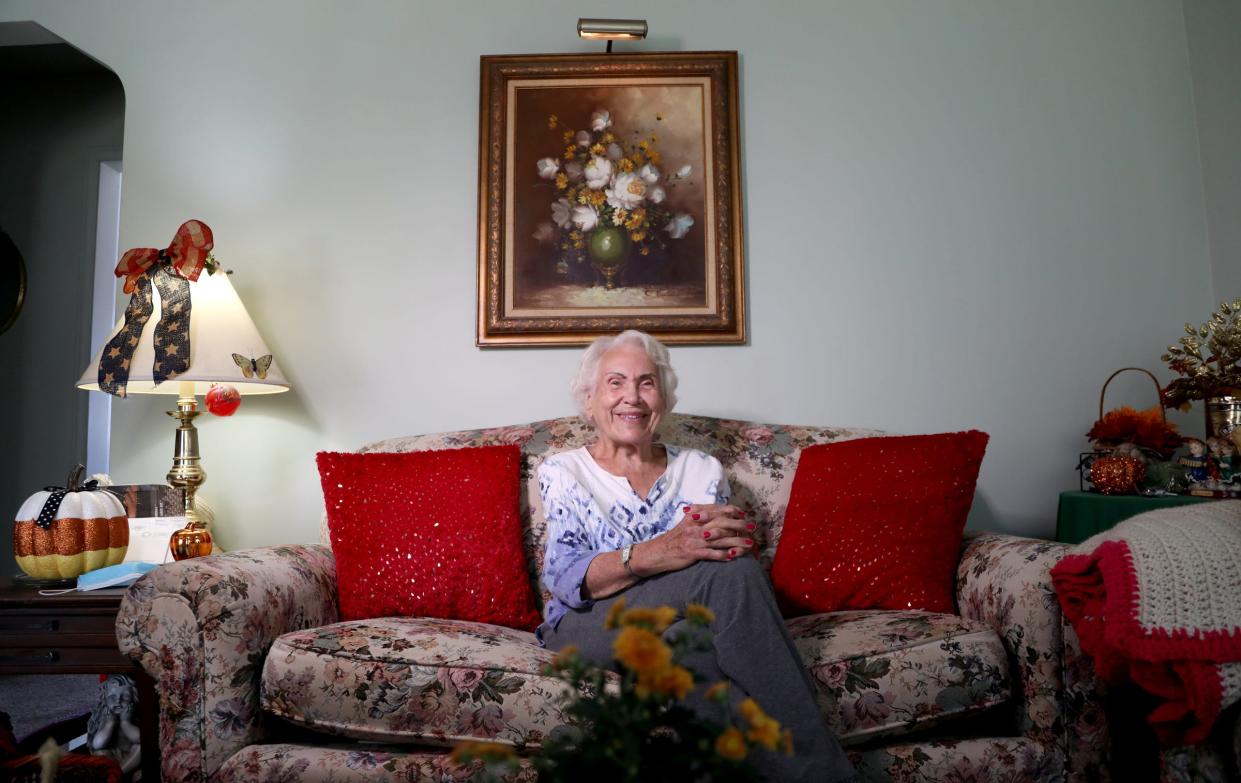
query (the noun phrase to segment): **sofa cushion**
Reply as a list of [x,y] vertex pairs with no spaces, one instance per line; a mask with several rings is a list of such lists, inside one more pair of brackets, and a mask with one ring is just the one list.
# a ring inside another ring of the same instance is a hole
[[854,609],[908,609],[948,613],[953,611],[953,576],[960,554],[962,535],[988,438],[984,432],[969,432],[859,439],[804,448],[794,478],[780,546],[771,567],[772,584],[785,615],[790,616]]
[[998,635],[984,624],[953,615],[907,611],[858,610],[805,616],[787,621],[790,633],[818,689],[817,698],[828,723],[844,745],[855,745],[881,736],[905,734],[953,718],[969,715],[1009,700],[1011,690],[1007,655]]
[[325,732],[368,740],[450,746],[462,739],[486,740],[518,746],[538,746],[553,729],[565,723],[559,699],[569,688],[563,681],[540,673],[555,654],[538,646],[533,634],[485,623],[424,618],[388,618],[344,622],[286,634],[276,639],[266,659],[262,676],[261,703],[264,709],[295,724]]
[[519,513],[520,450],[515,444],[483,447],[407,453],[319,453],[317,459],[336,558],[341,619],[353,620],[392,616],[419,616],[463,619],[534,631],[541,619],[523,558],[521,519]]
[[211,779],[213,783],[386,783],[442,783],[446,781],[495,780],[501,783],[536,783],[537,775],[530,760],[524,757],[519,758],[517,768],[491,778],[484,776],[481,760],[465,765],[453,764],[446,749],[412,749],[405,747],[275,743],[249,745],[234,754]]

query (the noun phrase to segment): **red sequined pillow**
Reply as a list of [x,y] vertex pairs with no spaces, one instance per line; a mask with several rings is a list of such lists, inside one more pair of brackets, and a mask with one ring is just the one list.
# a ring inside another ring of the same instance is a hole
[[527,571],[519,512],[520,448],[516,445],[404,453],[320,453],[317,457],[337,571],[339,607],[344,620],[392,616],[414,616],[479,621],[532,631],[541,621]]
[[909,609],[953,613],[953,583],[965,524],[988,436],[978,431],[949,434],[870,438],[808,447],[801,453],[781,536],[770,574],[782,611],[789,616],[853,609]]

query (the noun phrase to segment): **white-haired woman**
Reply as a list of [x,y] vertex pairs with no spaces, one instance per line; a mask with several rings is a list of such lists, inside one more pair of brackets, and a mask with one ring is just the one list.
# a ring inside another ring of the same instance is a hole
[[[819,714],[812,685],[787,632],[766,575],[752,554],[755,524],[730,502],[730,487],[719,460],[700,451],[656,443],[653,436],[662,417],[675,405],[676,376],[669,362],[667,349],[650,335],[627,330],[614,337],[599,338],[586,351],[570,388],[583,416],[594,425],[598,437],[592,445],[548,457],[539,469],[540,490],[549,525],[543,579],[552,596],[537,635],[547,647],[558,650],[572,643],[586,659],[603,666],[613,667],[612,636],[603,627],[608,610],[623,597],[629,607],[673,605],[682,617],[687,603],[704,604],[716,614],[712,649],[686,662],[708,682],[728,680],[733,704],[750,696],[793,733],[795,755],[761,751],[751,758],[769,780],[819,782],[854,779],[853,769]],[[696,709],[710,709],[697,691],[688,701]],[[665,634],[685,633],[688,626],[680,619]]]

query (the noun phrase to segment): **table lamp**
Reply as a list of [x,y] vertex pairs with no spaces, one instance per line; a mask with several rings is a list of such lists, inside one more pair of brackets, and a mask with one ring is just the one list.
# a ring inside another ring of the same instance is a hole
[[[175,266],[177,239],[167,251],[154,251],[159,257],[148,271],[132,276],[125,290],[136,289],[127,312],[77,382],[78,388],[117,394],[177,394],[177,409],[166,413],[178,420],[172,469],[167,475],[168,484],[184,491],[184,510],[188,526],[174,534],[170,543],[175,560],[211,552],[211,534],[195,509],[194,494],[207,477],[201,466],[195,418],[200,415],[196,395],[207,394],[217,384],[233,387],[241,396],[285,392],[291,388],[229,280],[230,273],[218,269],[212,274],[193,274],[194,280],[176,277],[170,269]],[[180,350],[189,350],[189,365],[167,380],[159,374],[169,369],[160,361]],[[136,302],[147,307],[149,317],[139,326],[133,317]],[[188,311],[188,344],[178,333],[187,330],[181,309]],[[114,379],[111,369],[127,371],[127,379]],[[118,266],[117,276],[123,275],[123,266],[134,251],[129,251]],[[210,230],[199,224],[207,232],[206,250],[211,248]],[[142,282],[144,274],[153,279]]]

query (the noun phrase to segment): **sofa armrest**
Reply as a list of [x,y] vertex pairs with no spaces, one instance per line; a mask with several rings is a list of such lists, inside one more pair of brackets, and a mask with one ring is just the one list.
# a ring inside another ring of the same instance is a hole
[[160,697],[161,776],[167,781],[205,781],[238,749],[262,739],[265,734],[259,706],[259,680],[264,657],[275,638],[290,631],[330,624],[338,620],[335,565],[331,551],[322,544],[251,549],[163,565],[137,581],[126,593],[116,620],[120,651],[140,664],[154,678]]
[[1008,652],[1014,678],[1014,693],[1019,699],[1016,716],[1018,732],[1054,750],[1064,759],[1068,780],[1096,780],[1106,777],[1105,761],[1108,735],[1090,661],[1081,655],[1073,630],[1064,622],[1050,577],[1050,570],[1070,548],[1067,544],[994,533],[982,533],[966,538],[957,572],[956,597],[961,616],[987,623],[999,635]]

